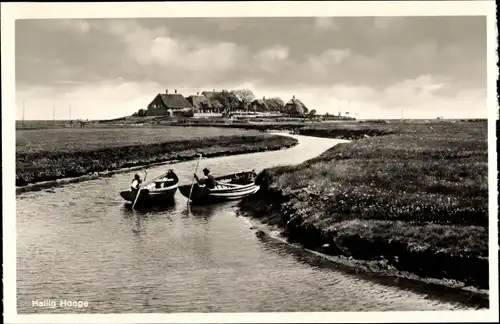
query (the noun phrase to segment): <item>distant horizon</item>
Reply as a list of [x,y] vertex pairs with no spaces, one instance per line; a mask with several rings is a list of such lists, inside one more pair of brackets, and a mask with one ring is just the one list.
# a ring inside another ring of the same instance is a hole
[[[487,120],[489,117],[468,118],[470,117],[439,118],[435,117],[408,118],[359,118],[353,117],[356,121],[361,120],[388,120],[392,121],[401,120],[477,120]],[[87,120],[87,118],[77,118],[73,119],[34,119],[24,120],[24,122],[37,121],[51,122],[54,121],[68,121]],[[98,121],[111,120],[119,118],[130,117],[130,115],[126,116],[116,117],[111,118],[101,119],[92,119],[88,118],[89,121]],[[15,119],[16,123],[19,122],[23,122],[23,119]],[[324,114],[318,114],[318,116],[324,116]],[[345,122],[349,122],[349,120],[345,120]],[[157,117],[162,117],[160,116],[154,116]],[[350,117],[348,116],[342,116],[345,117]]]

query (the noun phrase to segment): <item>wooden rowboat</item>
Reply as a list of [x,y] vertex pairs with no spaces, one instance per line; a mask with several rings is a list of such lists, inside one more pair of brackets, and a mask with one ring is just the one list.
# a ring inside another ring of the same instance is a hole
[[[241,199],[257,192],[261,188],[255,184],[255,173],[251,171],[227,175],[215,178],[217,185],[215,189],[209,189],[202,185],[194,184],[191,194],[191,202],[198,204],[208,204],[217,202]],[[191,185],[178,186],[180,193],[187,198],[189,197],[191,189]]]
[[[174,196],[179,184],[179,178],[171,169],[164,174],[150,181],[143,184],[140,191],[139,196],[137,199],[136,206],[166,204],[174,201]],[[133,203],[137,195],[137,191],[128,190],[120,192],[120,196],[127,201]]]

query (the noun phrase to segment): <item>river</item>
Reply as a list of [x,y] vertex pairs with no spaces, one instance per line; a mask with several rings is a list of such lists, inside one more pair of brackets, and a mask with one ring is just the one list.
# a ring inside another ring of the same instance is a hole
[[[236,201],[205,207],[193,207],[188,211],[185,198],[177,192],[175,206],[139,212],[126,208],[118,193],[129,185],[133,173],[123,173],[112,176],[37,192],[29,192],[17,196],[17,305],[19,314],[40,313],[135,313],[214,312],[342,311],[439,310],[467,309],[465,305],[393,285],[387,285],[358,275],[345,273],[328,265],[329,261],[276,240],[256,237],[247,219],[235,216]],[[341,140],[295,136],[301,142],[293,148],[279,151],[206,159],[202,160],[199,170],[207,166],[215,176],[250,169],[260,170],[270,166],[299,163],[320,154]],[[148,177],[152,178],[160,174],[167,168],[174,168],[183,184],[191,181],[196,161],[150,168]],[[51,300],[87,300],[88,307],[71,309],[59,308],[33,307],[33,300]]]

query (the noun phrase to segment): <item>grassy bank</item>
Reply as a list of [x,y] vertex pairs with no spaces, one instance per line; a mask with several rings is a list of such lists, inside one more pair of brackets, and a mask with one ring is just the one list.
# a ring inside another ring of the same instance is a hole
[[[194,129],[186,129],[176,128],[163,130],[163,136],[158,135],[158,130],[152,129],[130,129],[125,131],[107,130],[85,130],[85,136],[80,133],[76,134],[63,130],[28,135],[18,139],[18,143],[16,155],[16,186],[24,186],[28,184],[65,178],[82,176],[88,174],[162,162],[188,160],[194,158],[198,152],[207,157],[258,152],[270,150],[275,150],[295,145],[297,140],[287,137],[258,133],[235,131],[229,136],[224,130],[224,136],[215,130],[209,132],[204,136]],[[169,132],[176,132],[171,136],[165,136]],[[134,133],[133,137],[128,131]],[[30,140],[26,139],[31,136]]]
[[294,132],[301,135],[328,138],[339,138],[353,140],[370,137],[380,136],[399,133],[398,125],[384,125],[369,123],[371,124],[355,122],[344,122],[340,123],[310,123],[294,129]]
[[[453,123],[382,125],[370,126],[389,135],[366,138],[335,146],[320,156],[297,166],[282,167],[264,170],[257,179],[262,188],[258,194],[242,202],[241,206],[266,223],[278,226],[290,240],[301,243],[306,247],[330,254],[370,261],[381,261],[388,268],[410,272],[422,277],[454,280],[483,289],[488,289],[488,238],[487,123],[458,122]],[[307,132],[319,132],[324,136],[338,137],[339,126],[330,125],[315,129],[311,127]]]

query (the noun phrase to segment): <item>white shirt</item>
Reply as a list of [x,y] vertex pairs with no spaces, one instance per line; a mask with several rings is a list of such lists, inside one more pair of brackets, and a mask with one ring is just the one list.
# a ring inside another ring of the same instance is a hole
[[139,185],[139,181],[135,179],[134,179],[131,185],[131,188],[134,189],[138,189]]

